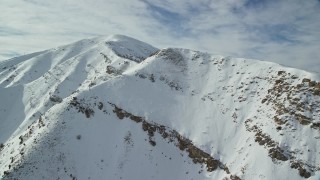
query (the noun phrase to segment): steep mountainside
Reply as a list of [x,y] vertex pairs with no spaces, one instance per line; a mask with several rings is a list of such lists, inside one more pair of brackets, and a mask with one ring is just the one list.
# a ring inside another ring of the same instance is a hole
[[65,46],[11,59],[0,63],[0,178],[9,179],[151,179],[199,180],[204,179],[318,179],[320,174],[320,75],[263,61],[218,56],[186,49],[170,48],[160,50],[140,41],[121,35],[113,36],[84,40]]

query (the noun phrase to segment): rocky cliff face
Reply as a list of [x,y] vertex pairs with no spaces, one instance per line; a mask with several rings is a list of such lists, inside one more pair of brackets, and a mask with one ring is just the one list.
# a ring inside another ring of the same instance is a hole
[[299,179],[304,178],[317,179],[320,175],[320,75],[261,61],[220,56],[185,49],[169,48],[161,50],[135,39],[120,35],[79,41],[73,44],[4,61],[0,65],[0,158],[0,175],[5,179],[242,179]]

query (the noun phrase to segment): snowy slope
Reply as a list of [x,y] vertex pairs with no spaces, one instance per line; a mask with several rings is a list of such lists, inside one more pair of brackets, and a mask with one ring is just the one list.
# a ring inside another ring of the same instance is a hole
[[116,35],[81,41],[68,45],[0,62],[0,144],[0,176],[6,179],[189,179],[319,179],[320,172],[320,75],[285,67],[274,63],[245,59],[219,56],[185,49],[169,48],[160,50],[143,42],[121,35]]

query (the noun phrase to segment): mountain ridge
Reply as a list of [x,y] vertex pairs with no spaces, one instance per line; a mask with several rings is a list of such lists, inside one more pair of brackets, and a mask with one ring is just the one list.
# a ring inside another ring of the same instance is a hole
[[[319,174],[319,125],[320,75],[281,66],[274,63],[238,58],[211,55],[207,53],[178,48],[159,49],[137,40],[120,35],[85,40],[46,51],[28,59],[16,58],[0,63],[0,94],[5,103],[0,104],[0,110],[3,120],[0,128],[2,147],[0,153],[0,174],[4,175],[4,179],[16,178],[32,179],[36,171],[39,178],[54,177],[58,178],[99,179],[103,178],[116,179],[144,178],[149,179],[229,179],[257,179],[284,178],[299,179],[303,177],[316,179]],[[141,160],[142,166],[135,167]],[[148,171],[143,174],[139,173],[144,169]]]

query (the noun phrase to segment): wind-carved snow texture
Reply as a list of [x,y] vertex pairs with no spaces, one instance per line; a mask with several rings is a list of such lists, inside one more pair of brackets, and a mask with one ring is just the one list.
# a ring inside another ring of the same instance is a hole
[[68,45],[4,61],[0,65],[0,176],[4,179],[157,179],[297,179],[305,178],[316,179],[320,178],[320,79],[319,75],[262,61],[220,56],[186,49],[173,48],[159,49],[140,41],[121,35],[116,35],[81,41]]

